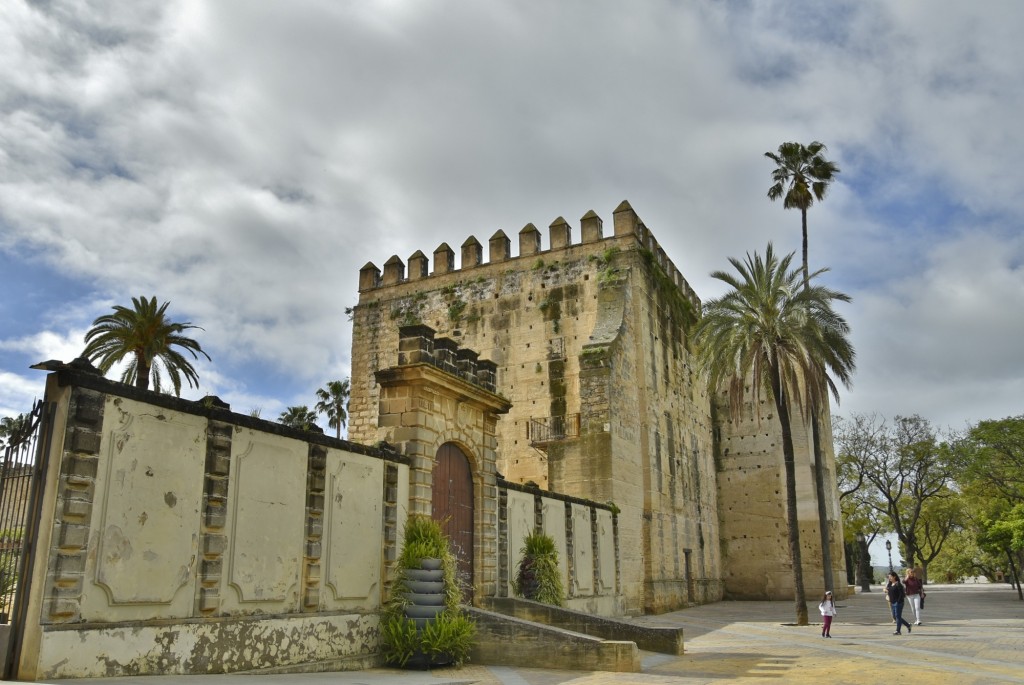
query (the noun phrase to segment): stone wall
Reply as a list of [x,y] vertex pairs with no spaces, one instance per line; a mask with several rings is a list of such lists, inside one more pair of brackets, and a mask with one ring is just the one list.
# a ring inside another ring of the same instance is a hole
[[500,493],[504,500],[499,508],[499,557],[506,563],[501,563],[497,591],[492,597],[514,597],[513,582],[522,554],[523,543],[528,534],[537,531],[547,534],[555,541],[566,596],[565,607],[595,615],[616,616],[623,612],[619,578],[620,551],[617,544],[616,517],[610,508],[580,499],[501,481]]
[[273,669],[277,671],[344,670],[378,665],[379,615],[386,597],[406,518],[409,512],[430,513],[434,450],[440,443],[457,441],[474,460],[475,597],[509,593],[509,571],[519,563],[522,529],[520,497],[532,503],[534,528],[557,533],[572,607],[609,613],[621,611],[614,516],[609,506],[504,482],[494,468],[494,423],[507,402],[493,392],[493,367],[463,350],[449,356],[424,355],[422,329],[407,331],[399,366],[380,371],[382,435],[391,443],[370,447],[234,413],[215,397],[194,403],[108,381],[92,373],[64,369],[48,377],[46,401],[54,406],[54,427],[46,462],[41,524],[16,675],[24,680],[157,674],[195,674]]
[[[722,509],[722,546],[726,576],[727,595],[733,599],[787,599],[793,597],[793,576],[788,551],[785,499],[785,474],[781,451],[781,432],[773,401],[760,397],[756,411],[748,389],[741,416],[735,421],[729,416],[728,399],[724,392],[718,395],[717,412],[720,429],[718,490]],[[808,598],[821,597],[827,588],[840,600],[848,594],[841,514],[836,483],[836,469],[830,423],[825,421],[821,438],[826,488],[826,509],[830,530],[833,588],[823,587],[821,542],[814,474],[814,461],[809,420],[797,408],[791,420],[795,454],[798,520],[805,591]],[[782,558],[773,548],[779,545],[785,546],[786,554]]]
[[43,521],[17,677],[24,679],[223,672],[271,668],[361,668],[377,663],[377,619],[387,578],[385,559],[394,559],[408,495],[408,460],[398,455],[232,413],[213,398],[199,404],[141,391],[88,374],[61,371],[48,378],[47,400],[58,405],[43,502]]

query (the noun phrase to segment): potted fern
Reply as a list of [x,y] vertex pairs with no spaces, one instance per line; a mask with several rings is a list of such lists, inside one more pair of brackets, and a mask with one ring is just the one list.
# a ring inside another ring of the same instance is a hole
[[402,549],[396,564],[396,571],[390,599],[384,609],[381,624],[381,649],[385,663],[393,666],[426,668],[432,666],[452,664],[459,665],[467,660],[476,626],[460,609],[461,591],[457,583],[456,562],[440,523],[426,516],[415,515],[409,517],[406,523]]
[[524,539],[524,544],[521,550],[522,557],[513,584],[513,588],[517,595],[532,600],[560,607],[564,600],[564,593],[558,561],[558,554],[554,539],[548,535],[535,531],[528,534]]

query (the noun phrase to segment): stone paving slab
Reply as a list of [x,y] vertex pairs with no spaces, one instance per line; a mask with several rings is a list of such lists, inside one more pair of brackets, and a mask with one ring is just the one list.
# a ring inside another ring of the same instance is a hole
[[684,626],[686,654],[678,656],[642,652],[643,673],[588,672],[498,667],[471,664],[461,668],[414,671],[371,669],[366,671],[281,675],[155,676],[50,682],[84,685],[237,685],[242,682],[264,685],[449,685],[681,685],[767,682],[829,685],[889,683],[896,685],[981,685],[1024,682],[1024,604],[1008,585],[929,585],[923,625],[914,627],[912,633],[896,636],[880,587],[869,594],[858,593],[838,603],[839,614],[832,628],[833,639],[822,639],[816,598],[809,605],[812,626],[792,626],[795,615],[793,602],[724,602],[661,615],[634,619],[643,624]]

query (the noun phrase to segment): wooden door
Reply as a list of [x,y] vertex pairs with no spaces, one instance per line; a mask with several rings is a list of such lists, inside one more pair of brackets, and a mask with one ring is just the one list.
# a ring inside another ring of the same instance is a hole
[[464,602],[472,603],[474,570],[473,560],[474,544],[474,492],[469,460],[457,445],[445,443],[438,451],[433,470],[432,497],[432,517],[441,522],[458,563],[458,577],[463,589]]

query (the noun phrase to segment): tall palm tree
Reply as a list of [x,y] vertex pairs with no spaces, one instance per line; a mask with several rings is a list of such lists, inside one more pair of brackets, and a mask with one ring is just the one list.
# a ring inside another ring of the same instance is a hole
[[738,420],[743,406],[745,382],[750,381],[753,407],[758,407],[760,396],[766,394],[773,400],[781,426],[786,489],[788,541],[792,566],[797,623],[805,626],[808,620],[803,582],[795,480],[795,459],[791,422],[795,409],[805,409],[808,399],[830,391],[837,396],[837,390],[827,370],[847,386],[854,366],[854,351],[847,337],[849,326],[832,308],[832,301],[849,301],[849,296],[811,283],[823,270],[810,275],[802,286],[802,271],[790,268],[793,252],[779,260],[770,242],[764,257],[748,254],[744,262],[729,258],[738,275],[718,270],[710,275],[733,288],[725,294],[705,303],[703,316],[695,331],[699,363],[708,374],[710,388],[727,387],[731,415]]
[[0,448],[22,442],[27,435],[31,425],[30,415],[22,413],[14,417],[4,417],[0,418]]
[[279,415],[279,422],[287,426],[304,430],[309,430],[315,423],[318,415],[303,404],[298,406],[291,406]]
[[783,197],[783,208],[788,209],[797,209],[801,210],[802,228],[802,240],[803,274],[804,280],[808,281],[808,244],[807,211],[813,204],[815,200],[823,200],[830,185],[840,170],[836,164],[826,159],[823,154],[827,149],[823,143],[815,141],[806,146],[795,142],[785,142],[780,145],[777,153],[767,152],[763,154],[777,164],[772,173],[773,184],[769,189],[767,195],[771,202]]
[[341,429],[346,425],[347,419],[346,405],[350,392],[350,386],[349,379],[328,382],[325,388],[321,388],[316,391],[318,401],[315,407],[316,413],[327,415],[329,427],[336,429],[339,440],[341,436]]
[[91,361],[98,361],[98,367],[104,374],[113,366],[127,358],[128,362],[121,376],[121,382],[130,383],[141,389],[148,389],[151,380],[155,391],[162,392],[161,369],[170,378],[175,395],[180,396],[182,376],[187,380],[190,387],[198,387],[198,375],[188,359],[174,348],[181,348],[197,359],[200,354],[210,359],[197,341],[182,334],[189,329],[203,329],[188,322],[173,322],[167,318],[166,311],[170,303],[158,304],[155,296],[149,299],[144,297],[132,298],[132,307],[114,306],[114,312],[97,318],[85,336],[86,347],[82,354]]
[[[777,164],[772,173],[773,184],[766,193],[772,202],[782,197],[784,209],[795,208],[801,210],[802,232],[802,266],[805,285],[808,279],[808,235],[807,212],[815,200],[822,201],[830,185],[840,170],[837,165],[825,158],[826,146],[817,140],[807,146],[794,142],[787,142],[780,145],[777,153],[766,152],[765,156]],[[812,397],[810,404],[812,447],[814,458],[814,478],[818,513],[822,560],[823,583],[826,588],[833,588],[831,541],[825,495],[825,471],[821,445],[821,405]],[[827,406],[827,396],[821,404]]]

